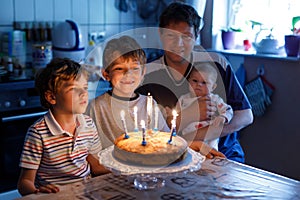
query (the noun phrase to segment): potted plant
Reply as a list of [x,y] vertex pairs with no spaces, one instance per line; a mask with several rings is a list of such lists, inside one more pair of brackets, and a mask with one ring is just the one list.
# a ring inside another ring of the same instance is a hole
[[222,30],[221,35],[223,47],[225,49],[234,49],[236,45],[236,32],[241,32],[241,29],[238,29],[231,28],[224,30],[224,29]]
[[286,35],[285,36],[285,49],[287,56],[296,57],[298,57],[300,52],[300,16],[296,16],[298,17],[293,17],[292,22],[292,34]]
[[221,35],[223,47],[225,49],[234,49],[236,45],[235,42],[236,34],[237,32],[241,32],[241,30],[240,28],[236,28],[234,27],[235,23],[235,19],[236,15],[241,7],[240,1],[235,0],[232,5],[227,17],[227,21],[226,28],[221,30]]

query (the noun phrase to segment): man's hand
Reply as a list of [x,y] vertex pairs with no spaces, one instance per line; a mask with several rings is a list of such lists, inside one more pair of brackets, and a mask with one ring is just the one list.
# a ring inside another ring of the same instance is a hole
[[215,103],[210,100],[212,99],[208,96],[206,96],[198,98],[198,103],[200,115],[200,117],[199,121],[202,121],[211,120],[212,117],[216,114],[217,108]]
[[222,153],[211,147],[202,141],[194,141],[190,144],[190,148],[194,150],[195,151],[199,152],[207,158],[211,159],[215,157],[221,157],[226,158],[226,156]]
[[[212,102],[209,96],[204,96],[206,97],[199,97],[197,101],[195,101],[190,105],[184,109],[183,109],[178,113],[177,122],[177,127],[180,132],[182,130],[190,124],[194,122],[201,121],[209,121],[216,114],[217,108],[216,103]],[[168,124],[170,124],[172,118],[170,115],[167,119]]]

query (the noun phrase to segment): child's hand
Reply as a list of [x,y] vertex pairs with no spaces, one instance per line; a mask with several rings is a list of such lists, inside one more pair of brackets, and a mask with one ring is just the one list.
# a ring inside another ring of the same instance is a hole
[[50,184],[49,185],[41,186],[37,189],[35,193],[41,192],[42,193],[56,193],[60,191],[58,187],[54,185]]

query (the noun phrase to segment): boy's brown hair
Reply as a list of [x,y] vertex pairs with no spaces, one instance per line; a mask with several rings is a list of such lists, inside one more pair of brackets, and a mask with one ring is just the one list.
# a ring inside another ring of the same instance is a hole
[[143,68],[146,62],[146,55],[144,51],[141,47],[137,42],[136,40],[128,36],[122,36],[119,38],[115,38],[109,41],[106,45],[103,54],[103,68],[107,71],[109,71],[112,66],[116,64],[115,63],[118,59],[119,58],[124,59],[124,61],[126,61],[133,58],[140,62],[140,63]]
[[56,94],[63,81],[74,80],[80,77],[80,75],[84,75],[88,80],[88,72],[78,63],[74,61],[67,58],[53,58],[50,63],[47,64],[46,67],[37,72],[35,79],[35,86],[38,92],[39,92],[41,105],[46,108],[51,108],[51,104],[47,101],[45,97],[45,93],[50,91],[54,94]]

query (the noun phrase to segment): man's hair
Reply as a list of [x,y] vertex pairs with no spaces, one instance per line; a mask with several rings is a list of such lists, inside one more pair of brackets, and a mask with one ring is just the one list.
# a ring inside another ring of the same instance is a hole
[[179,2],[176,2],[172,3],[164,10],[160,16],[159,21],[159,27],[162,28],[166,28],[169,24],[174,23],[182,22],[186,22],[189,26],[194,28],[195,34],[195,38],[197,38],[200,27],[201,18],[193,7],[187,4]]
[[35,86],[40,96],[40,101],[42,106],[46,108],[50,108],[51,104],[47,101],[45,97],[45,93],[49,91],[53,93],[54,94],[56,94],[63,81],[74,80],[80,77],[80,75],[85,75],[88,80],[88,72],[82,68],[80,64],[67,58],[53,58],[50,63],[47,64],[45,68],[43,68],[39,71],[36,73],[35,82]]
[[111,40],[107,43],[103,52],[103,68],[107,71],[116,63],[117,59],[121,58],[125,60],[125,61],[131,59],[137,59],[137,62],[138,60],[143,67],[146,62],[146,55],[144,51],[141,47],[136,41],[136,40],[131,37],[127,36],[122,36],[119,38],[115,38]]

